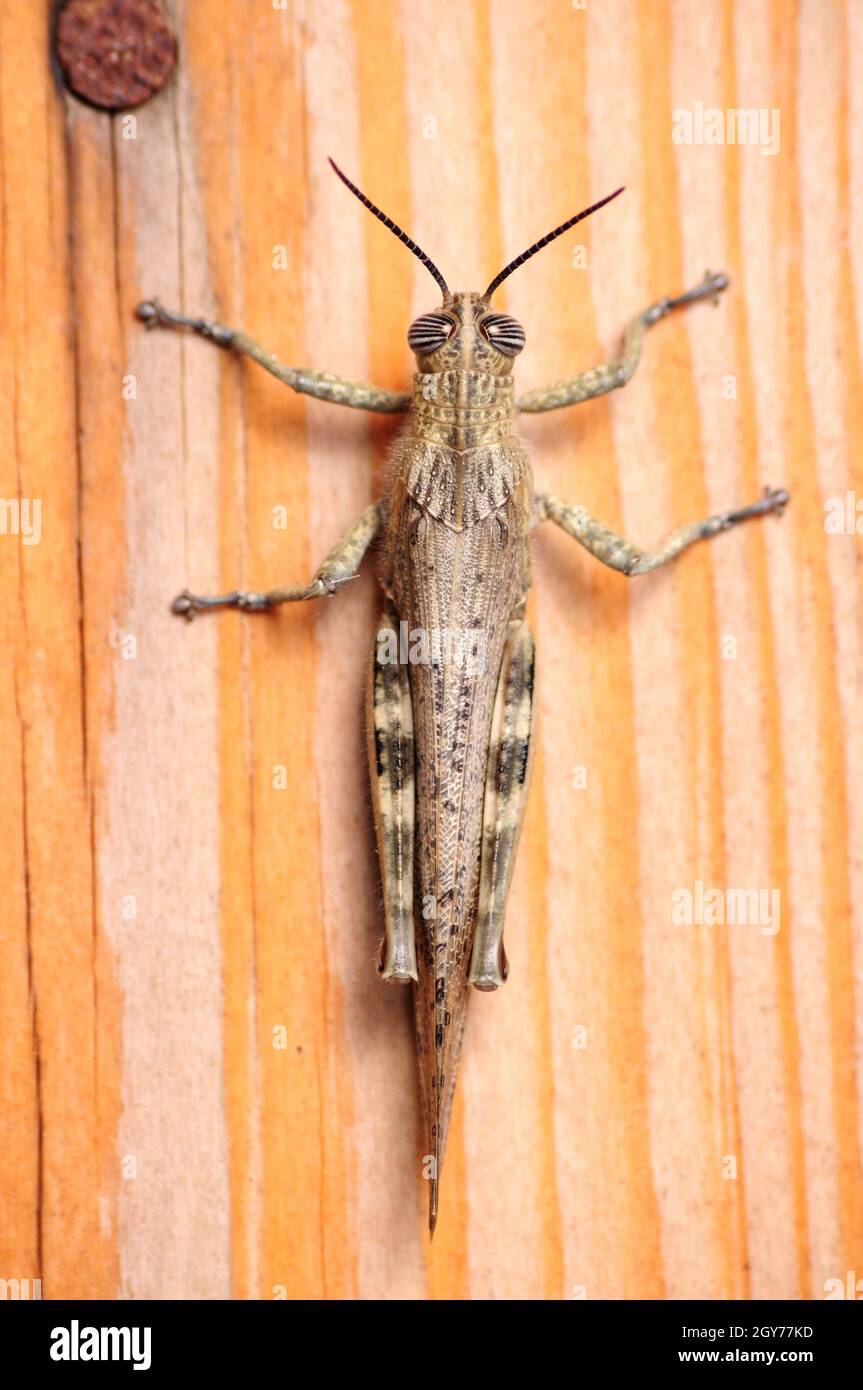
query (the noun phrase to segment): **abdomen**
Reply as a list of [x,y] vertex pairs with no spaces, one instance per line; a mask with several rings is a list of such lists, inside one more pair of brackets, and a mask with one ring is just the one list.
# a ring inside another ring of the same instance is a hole
[[384,549],[384,580],[407,643],[416,758],[415,871],[415,923],[419,982],[416,990],[417,1034],[430,1152],[442,1159],[464,1026],[468,991],[467,976],[476,921],[487,757],[494,701],[508,621],[523,602],[530,583],[527,536],[530,518],[530,476],[525,459],[523,472],[506,500],[474,524],[458,531],[425,510],[398,477],[391,493],[390,521]]

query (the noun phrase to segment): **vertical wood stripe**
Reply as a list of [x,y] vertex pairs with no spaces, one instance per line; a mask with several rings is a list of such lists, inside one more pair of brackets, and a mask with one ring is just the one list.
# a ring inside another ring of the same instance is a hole
[[[224,4],[219,24],[190,0],[169,3],[181,54],[176,78],[130,125],[58,92],[47,60],[50,4],[39,6],[0,6],[0,464],[2,585],[0,894],[0,1279],[42,1279],[44,1297],[323,1299],[816,1298],[863,1265],[863,655],[859,568],[863,513],[863,192],[852,176],[863,154],[863,9],[857,0],[684,0],[416,5],[406,0]],[[430,253],[454,288],[480,287],[511,257],[575,210],[625,182],[627,194],[507,280],[499,301],[527,330],[517,381],[524,390],[568,376],[613,352],[626,317],[716,268],[730,271],[730,293],[656,327],[625,393],[523,423],[537,482],[648,545],[674,526],[786,483],[794,496],[786,517],[734,533],[629,586],[547,527],[534,544],[540,723],[534,781],[507,920],[508,986],[474,1000],[433,1245],[428,1244],[409,994],[377,984],[373,963],[382,925],[362,729],[365,678],[380,600],[372,569],[337,600],[254,620],[234,613],[184,626],[168,612],[174,592],[299,581],[382,485],[396,423],[310,402],[198,339],[141,330],[132,309],[144,295],[244,326],[286,361],[407,389],[409,320],[439,303],[430,276],[330,175],[328,153]],[[676,925],[672,895],[697,885],[778,891],[780,927]],[[673,111],[777,111],[780,146],[673,142]],[[12,499],[40,500],[39,544],[14,533]],[[859,524],[832,535],[824,517],[834,498]]]

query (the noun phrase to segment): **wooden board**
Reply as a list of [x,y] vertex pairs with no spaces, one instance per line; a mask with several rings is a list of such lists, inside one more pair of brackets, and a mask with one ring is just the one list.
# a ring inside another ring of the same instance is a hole
[[[0,535],[3,603],[0,1004],[0,1277],[41,1280],[45,1298],[816,1298],[863,1263],[863,666],[858,535],[825,529],[825,503],[863,497],[863,188],[849,176],[863,158],[863,6],[856,0],[637,3],[633,0],[356,1],[171,5],[181,50],[176,79],[129,124],[59,93],[48,64],[48,6],[8,3],[0,9],[2,172],[2,498],[41,500],[40,542]],[[539,752],[506,936],[512,972],[505,990],[475,1000],[434,1245],[425,1235],[409,999],[373,977],[381,914],[362,741],[363,688],[378,600],[371,572],[333,601],[257,619],[231,614],[185,626],[168,612],[176,591],[300,581],[378,489],[396,423],[306,401],[202,341],[143,331],[132,310],[146,294],[245,327],[287,360],[406,389],[410,316],[437,304],[428,275],[331,175],[329,153],[430,252],[457,288],[478,287],[537,236],[622,182],[626,196],[514,275],[500,299],[527,327],[522,389],[570,375],[611,352],[626,317],[716,268],[731,272],[731,293],[657,327],[625,393],[524,424],[539,483],[648,544],[674,525],[787,483],[794,497],[785,519],[743,529],[630,586],[547,526],[536,535],[533,603],[541,678]],[[697,888],[778,891],[779,925],[675,925],[672,895]],[[674,142],[696,105],[763,110],[768,145]]]

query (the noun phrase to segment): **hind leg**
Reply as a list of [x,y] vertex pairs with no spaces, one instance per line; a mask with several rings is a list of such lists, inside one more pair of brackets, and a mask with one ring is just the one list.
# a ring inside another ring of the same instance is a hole
[[414,918],[414,853],[415,789],[413,716],[408,669],[393,658],[392,644],[387,642],[387,633],[398,634],[398,622],[394,610],[387,606],[379,629],[370,681],[368,731],[371,785],[384,899],[385,931],[378,971],[383,980],[398,983],[417,981]]
[[503,943],[504,914],[525,807],[533,746],[534,641],[526,620],[513,620],[502,661],[494,709],[486,778],[478,914],[468,981],[481,991],[492,991],[505,982],[508,969]]

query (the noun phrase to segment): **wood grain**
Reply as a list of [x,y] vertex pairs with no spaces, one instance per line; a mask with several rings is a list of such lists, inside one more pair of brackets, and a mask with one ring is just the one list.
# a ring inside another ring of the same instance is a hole
[[[826,1281],[863,1273],[863,667],[858,536],[825,530],[825,502],[863,496],[863,190],[850,174],[863,163],[863,3],[858,0],[587,0],[289,2],[169,5],[181,48],[176,79],[129,122],[87,108],[58,90],[48,61],[50,6],[0,4],[1,496],[42,500],[41,541],[0,535],[3,595],[0,1006],[0,1278],[42,1278],[45,1298],[824,1298]],[[242,325],[287,360],[406,389],[408,321],[436,304],[426,272],[346,194],[325,163],[329,153],[417,239],[458,289],[478,286],[539,234],[622,182],[627,195],[509,280],[500,300],[528,330],[518,384],[530,390],[602,359],[632,312],[720,267],[731,272],[731,294],[658,326],[625,393],[524,424],[538,482],[649,545],[677,523],[752,498],[766,482],[791,487],[787,517],[732,534],[629,586],[547,527],[536,535],[533,611],[540,665],[540,750],[509,915],[507,988],[475,999],[434,1244],[427,1243],[409,998],[373,978],[381,912],[364,759],[361,703],[378,602],[371,571],[335,601],[256,620],[233,614],[185,627],[167,611],[175,591],[300,581],[379,487],[395,423],[305,401],[203,342],[141,330],[132,311],[145,295]],[[696,885],[779,890],[781,927],[674,925],[671,894]],[[672,111],[696,105],[779,110],[780,147],[673,143]]]

